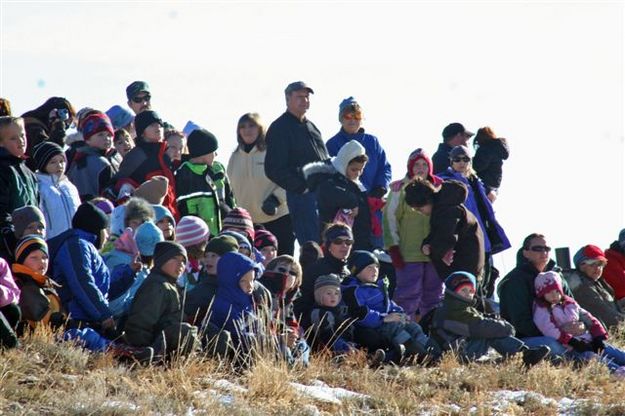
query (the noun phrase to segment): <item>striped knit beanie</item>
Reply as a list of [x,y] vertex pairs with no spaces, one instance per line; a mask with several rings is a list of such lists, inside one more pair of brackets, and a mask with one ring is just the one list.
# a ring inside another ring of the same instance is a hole
[[178,223],[175,230],[176,237],[175,238],[178,243],[185,247],[190,247],[207,241],[210,235],[209,229],[205,222],[201,218],[194,216],[184,216]]
[[82,132],[84,140],[86,141],[96,134],[100,132],[105,131],[109,133],[112,138],[114,134],[113,127],[109,118],[106,114],[102,113],[94,114],[87,116],[82,124]]
[[255,233],[252,217],[246,209],[238,207],[230,211],[223,220],[222,225],[223,230],[233,229],[242,233],[247,237],[250,243],[254,243]]
[[36,250],[40,250],[48,256],[48,247],[46,241],[38,235],[27,235],[19,241],[15,250],[15,262],[19,264],[23,264],[29,254]]
[[54,156],[59,155],[63,155],[65,158],[65,154],[62,148],[57,144],[53,142],[49,141],[44,141],[36,145],[33,149],[33,158],[35,162],[35,166],[38,171],[45,173],[45,168],[48,163]]

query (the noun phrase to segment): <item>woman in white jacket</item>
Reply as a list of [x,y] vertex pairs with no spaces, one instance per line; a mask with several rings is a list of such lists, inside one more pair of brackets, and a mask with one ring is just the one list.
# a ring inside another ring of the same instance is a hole
[[286,201],[286,191],[267,178],[264,168],[266,149],[265,135],[266,129],[257,113],[245,113],[239,120],[237,126],[237,138],[238,146],[232,154],[228,163],[227,172],[238,205],[248,210],[255,224],[261,224],[278,239],[278,255],[286,254],[293,255],[295,238],[293,228]]
[[44,215],[47,226],[47,240],[52,238],[71,228],[72,219],[81,202],[76,186],[65,176],[66,159],[65,154],[60,146],[50,141],[45,141],[33,148],[33,157],[36,165],[40,196],[40,208]]

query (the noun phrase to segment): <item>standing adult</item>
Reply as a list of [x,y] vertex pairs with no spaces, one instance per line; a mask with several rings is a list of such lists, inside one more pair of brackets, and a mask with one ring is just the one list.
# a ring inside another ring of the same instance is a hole
[[76,116],[76,112],[73,106],[66,98],[60,97],[51,97],[40,106],[23,114],[24,124],[27,141],[26,155],[29,157],[26,161],[26,165],[34,172],[36,169],[35,163],[32,157],[33,153],[33,148],[38,144],[44,141],[51,141],[64,148],[66,131],[74,121]]
[[466,130],[461,123],[456,122],[448,125],[444,128],[442,134],[443,138],[443,142],[439,144],[439,146],[432,158],[434,170],[434,174],[438,174],[445,171],[450,165],[449,153],[456,146],[467,146],[468,140],[475,134]]
[[[515,327],[516,336],[532,347],[547,345],[554,355],[562,356],[566,351],[565,347],[553,338],[545,336],[536,326],[533,320],[533,304],[535,296],[534,280],[539,273],[550,271],[560,272],[560,268],[556,264],[549,256],[551,249],[547,244],[546,238],[543,234],[534,233],[527,236],[517,254],[517,266],[513,269],[503,278],[498,287],[498,292],[500,300],[500,315]],[[564,283],[564,293],[568,296],[572,296],[568,286]]]
[[470,166],[472,161],[467,146],[456,146],[449,152],[451,166],[439,175],[442,179],[448,180],[452,179],[464,183],[468,191],[467,197],[464,204],[476,217],[484,235],[485,262],[484,273],[479,286],[480,294],[488,298],[492,297],[498,273],[492,263],[492,256],[509,248],[511,245],[503,229],[497,221],[491,202],[487,195],[486,188]]
[[366,133],[362,126],[363,114],[362,108],[354,98],[350,96],[342,101],[339,106],[339,121],[341,125],[340,131],[325,143],[330,156],[336,156],[341,148],[350,141],[354,140],[361,144],[365,149],[368,161],[360,178],[360,182],[364,185],[368,197],[371,210],[373,231],[372,242],[374,247],[384,247],[381,223],[382,219],[382,199],[387,193],[392,176],[391,166],[386,157],[385,153],[376,136]]
[[288,254],[292,256],[294,251],[294,237],[292,221],[288,211],[286,191],[274,183],[270,181],[265,173],[265,160],[267,151],[266,136],[266,129],[257,113],[245,113],[239,120],[237,126],[237,147],[230,157],[227,168],[227,174],[238,205],[248,210],[252,217],[254,223],[260,223],[278,239],[278,255]]
[[304,81],[297,81],[288,85],[285,92],[287,111],[271,124],[267,133],[267,151],[265,161],[265,173],[270,180],[286,190],[288,207],[297,239],[301,246],[308,241],[319,241],[320,233],[315,193],[308,191],[306,182],[302,173],[302,166],[312,162],[326,160],[329,156],[319,130],[306,116],[310,103],[310,94],[315,93]]
[[128,101],[127,104],[131,108],[135,115],[146,110],[151,110],[151,97],[149,85],[144,81],[135,81],[126,87],[126,93]]

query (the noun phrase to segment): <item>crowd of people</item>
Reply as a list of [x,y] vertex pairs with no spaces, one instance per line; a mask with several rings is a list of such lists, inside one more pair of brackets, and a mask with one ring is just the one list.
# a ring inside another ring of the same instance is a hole
[[[462,360],[475,360],[494,348],[504,359],[518,355],[527,368],[547,358],[551,362],[600,360],[615,374],[625,377],[625,352],[606,342],[625,317],[625,229],[605,252],[595,245],[584,245],[574,256],[575,269],[562,271],[551,258],[547,237],[539,233],[528,234],[518,251],[516,267],[500,279],[492,257],[512,246],[493,209],[502,182],[504,161],[509,157],[509,144],[489,127],[478,128],[476,135],[457,122],[443,128],[442,141],[431,158],[422,147],[410,152],[401,179],[392,181],[392,171],[381,142],[363,128],[363,109],[353,96],[339,103],[339,132],[327,141],[307,115],[313,88],[299,80],[285,88],[286,111],[266,128],[257,112],[242,114],[236,125],[237,145],[225,165],[216,159],[219,141],[215,135],[190,120],[180,131],[153,110],[150,86],[137,80],[126,87],[128,109],[116,104],[105,112],[87,106],[78,111],[65,97],[51,97],[35,110],[14,116],[8,99],[0,99],[0,341],[1,348],[19,347],[20,337],[41,326],[50,326],[62,334],[60,342],[73,341],[94,352],[109,352],[121,360],[144,363],[163,362],[201,350],[210,355],[248,366],[260,352],[273,354],[291,365],[308,365],[314,351],[339,357],[365,349],[373,367],[385,363],[435,365],[445,351],[455,351]],[[296,238],[299,245],[299,258],[294,258]]]

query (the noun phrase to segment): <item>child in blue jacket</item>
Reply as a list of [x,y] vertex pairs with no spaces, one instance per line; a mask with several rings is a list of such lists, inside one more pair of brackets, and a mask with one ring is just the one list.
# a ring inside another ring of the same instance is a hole
[[427,353],[426,346],[428,338],[417,323],[409,321],[402,308],[390,299],[383,279],[378,280],[379,266],[378,259],[370,252],[357,250],[353,253],[349,261],[349,267],[352,274],[343,282],[342,291],[344,300],[347,305],[351,316],[356,319],[356,332],[359,327],[375,329],[386,344],[394,350],[397,360],[401,360],[404,356],[408,359],[417,358],[425,358]]

